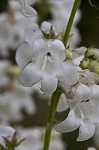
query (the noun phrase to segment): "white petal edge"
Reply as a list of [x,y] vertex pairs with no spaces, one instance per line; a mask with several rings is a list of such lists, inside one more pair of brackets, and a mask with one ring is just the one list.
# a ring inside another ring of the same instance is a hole
[[77,87],[76,93],[76,97],[77,95],[82,98],[81,99],[82,101],[86,100],[85,101],[89,99],[90,99],[91,95],[91,91],[90,88],[85,85],[81,84]]
[[79,129],[80,123],[80,119],[76,117],[74,110],[71,110],[69,113],[68,117],[62,122],[55,126],[56,131],[63,133],[70,132],[77,129],[78,127]]
[[57,86],[58,83],[57,78],[53,77],[55,76],[44,75],[44,76],[41,81],[41,90],[46,94],[51,94],[56,90]]
[[23,86],[30,87],[37,83],[41,78],[42,77],[40,73],[37,69],[35,65],[31,63],[27,65],[24,69],[19,75],[19,80],[20,82]]
[[19,3],[23,6],[27,4],[28,5],[34,4],[33,3],[37,0],[19,0]]
[[24,6],[22,6],[21,10],[22,14],[26,17],[34,17],[38,14],[37,13],[32,7],[27,5],[26,3]]
[[65,111],[69,106],[67,102],[65,94],[62,94],[59,101],[57,108],[57,110],[55,111],[60,112]]
[[83,121],[79,129],[79,135],[77,139],[77,141],[83,141],[87,140],[93,136],[95,132],[95,125],[93,123],[86,121],[88,122]]
[[75,70],[75,66],[74,68],[70,63],[66,62],[63,62],[63,71],[61,71],[61,72],[58,76],[59,81],[65,84],[69,85],[73,85],[77,83],[79,79],[79,76],[76,69]]
[[19,47],[16,53],[16,61],[19,66],[23,68],[24,67],[28,64],[27,63],[31,62],[29,61],[32,60],[32,55],[33,51],[31,46],[30,45],[26,43],[22,43]]
[[27,0],[27,4],[29,5],[33,4],[36,0]]

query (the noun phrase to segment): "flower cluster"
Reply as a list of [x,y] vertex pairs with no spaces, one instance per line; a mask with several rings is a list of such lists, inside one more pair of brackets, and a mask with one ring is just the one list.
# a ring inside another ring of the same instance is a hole
[[[95,142],[98,143],[96,139],[99,135],[97,131],[99,127],[99,88],[99,50],[93,47],[88,48],[84,47],[75,48],[81,39],[76,25],[81,16],[80,10],[78,8],[69,36],[66,32],[69,22],[69,17],[74,6],[74,0],[47,0],[46,2],[35,0],[9,0],[9,7],[8,11],[0,15],[0,58],[3,60],[0,60],[0,124],[3,124],[0,128],[0,149],[3,150],[24,150],[33,149],[38,150],[43,149],[43,142],[44,132],[42,128],[23,128],[23,124],[28,126],[28,122],[27,120],[34,116],[37,110],[36,95],[40,94],[40,99],[51,99],[49,103],[51,109],[49,120],[47,128],[48,134],[50,133],[49,129],[54,121],[53,114],[54,116],[55,111],[62,112],[68,109],[68,113],[66,119],[62,121],[58,120],[54,125],[54,129],[52,133],[52,139],[48,150],[63,150],[65,147],[61,140],[61,136],[59,132],[64,133],[73,131],[79,129],[77,141],[82,141],[90,139],[95,133]],[[66,44],[64,40],[66,33],[68,36],[68,40]],[[7,125],[12,124],[15,126],[16,130]],[[88,150],[94,150],[94,147],[89,147]],[[44,12],[42,8],[45,2]],[[35,94],[35,88],[39,92]],[[48,142],[45,138],[45,143],[49,143]],[[25,117],[28,118],[25,123]],[[45,145],[45,150],[47,150]],[[7,58],[7,61],[4,59]]]
[[[62,132],[62,133],[66,132],[70,132],[78,128],[79,128],[79,135],[77,139],[77,141],[82,141],[86,140],[90,138],[94,135],[95,131],[96,128],[99,123],[98,115],[99,111],[99,103],[98,105],[99,99],[99,88],[98,84],[99,82],[99,78],[97,74],[93,72],[89,72],[91,71],[87,69],[83,70],[79,67],[78,68],[76,63],[76,65],[79,75],[79,82],[71,87],[67,87],[65,84],[61,85],[64,90],[65,90],[65,94],[61,100],[60,98],[61,104],[57,107],[62,111],[64,111],[65,108],[62,109],[62,103],[63,103],[67,106],[70,107],[70,111],[67,118],[62,122],[59,124],[55,126],[56,130]],[[79,61],[82,61],[78,59],[80,57],[76,57],[74,62],[78,62],[80,65]],[[67,102],[68,104],[68,105],[66,104]],[[85,49],[84,47],[83,49]]]
[[[62,88],[65,94],[67,103],[65,102],[63,97],[61,97],[57,110],[59,111],[67,109],[69,106],[70,110],[67,118],[59,124],[55,126],[55,129],[60,132],[69,132],[79,128],[79,135],[77,141],[81,141],[89,139],[93,136],[95,131],[95,127],[99,122],[98,116],[99,110],[98,99],[99,101],[99,87],[98,85],[99,79],[97,71],[93,70],[91,73],[93,63],[98,62],[99,54],[98,50],[94,49],[91,50],[84,47],[71,51],[71,46],[68,51],[64,45],[62,41],[62,37],[58,34],[65,28],[63,24],[62,30],[57,32],[57,28],[53,22],[51,24],[47,22],[42,22],[40,29],[36,23],[27,27],[25,34],[25,40],[19,47],[16,54],[16,59],[19,66],[23,69],[19,76],[19,80],[22,85],[28,87],[32,86],[38,82],[40,82],[41,86],[41,91],[45,94],[52,94],[58,87]],[[26,2],[20,1],[21,6],[25,16],[32,17],[35,15],[35,10],[28,6]],[[57,8],[60,8],[61,3],[61,10],[65,4],[64,2],[54,3],[52,2],[56,10],[53,14],[57,16],[55,19],[61,17],[56,15],[57,11]],[[69,51],[72,55],[72,60],[68,60],[67,53]],[[83,61],[87,60],[88,63]],[[66,21],[64,24],[66,27]],[[87,70],[81,70],[85,68]],[[70,5],[69,3],[68,1],[68,5]],[[62,15],[64,14],[62,11]],[[67,19],[68,21],[68,16]]]

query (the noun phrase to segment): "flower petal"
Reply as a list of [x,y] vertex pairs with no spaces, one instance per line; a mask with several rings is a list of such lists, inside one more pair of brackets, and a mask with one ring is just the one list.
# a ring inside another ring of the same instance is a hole
[[[21,10],[23,15],[27,17],[33,17],[37,15],[37,13],[33,8],[28,5],[27,0],[19,0],[19,2],[21,6]],[[30,2],[29,2],[30,4],[32,3]]]
[[82,141],[87,140],[93,136],[95,132],[95,125],[93,123],[86,121],[87,122],[83,121],[79,129],[79,135],[77,139],[77,141]]
[[31,7],[27,5],[26,4],[23,8],[22,6],[21,12],[22,10],[22,14],[26,17],[35,17],[37,14],[37,12]]
[[64,61],[66,57],[66,53],[65,48],[63,44],[60,40],[53,40],[55,41],[51,41],[50,44],[50,49],[52,53],[56,53],[55,54],[58,58],[59,61]]
[[16,58],[17,64],[21,67],[25,67],[27,64],[28,63],[32,60],[32,55],[33,51],[31,46],[29,44],[25,43],[24,43],[20,45],[16,53]]
[[58,74],[58,77],[59,81],[64,83],[68,85],[75,85],[73,84],[77,83],[78,79],[79,81],[79,76],[76,70],[71,64],[67,62],[63,62],[63,68],[64,66],[63,72],[62,70],[59,76]]
[[84,55],[82,55],[74,59],[73,60],[74,65],[80,65],[80,64],[84,57]]
[[93,84],[91,87],[92,96],[91,99],[99,101],[99,85]]
[[47,51],[48,48],[46,42],[42,39],[39,39],[35,40],[35,41],[33,45],[33,59],[34,61],[40,59],[38,58],[42,56],[40,55],[45,55]]
[[46,22],[48,21],[43,21],[41,25],[41,30],[46,33],[48,34],[50,31],[51,27],[54,28],[51,24],[52,23]]
[[44,75],[44,76],[41,81],[41,90],[46,94],[51,94],[56,90],[58,82],[57,84],[57,78],[56,78],[53,76]]
[[41,37],[41,35],[42,35],[40,30],[39,29],[38,25],[35,23],[34,23],[30,25],[26,28],[25,33],[25,41],[29,43],[30,44],[32,44],[36,38]]
[[37,69],[35,65],[33,63],[29,63],[31,64],[28,64],[20,74],[19,76],[19,80],[22,85],[28,87],[32,86],[38,82],[41,78],[41,74],[40,73]]
[[20,5],[24,6],[27,2],[27,0],[19,0]]
[[80,119],[78,118],[77,117],[75,114],[74,110],[71,110],[69,113],[68,117],[62,122],[55,126],[55,129],[59,132],[63,133],[70,132],[77,129],[80,125]]
[[90,88],[85,85],[81,84],[79,85],[78,86],[76,92],[73,99],[70,104],[71,104],[71,108],[75,107],[79,102],[84,102],[85,101],[86,103],[86,100],[89,100],[91,96],[91,92]]
[[27,0],[27,4],[29,5],[33,4],[36,0]]
[[61,112],[66,110],[69,106],[66,100],[65,94],[62,94],[59,101],[57,108],[57,112]]
[[11,136],[15,133],[15,129],[11,127],[7,126],[1,126],[0,129],[0,136],[7,136],[11,135]]
[[86,100],[90,99],[91,95],[91,91],[90,88],[85,85],[81,84],[80,84],[77,89],[76,94],[79,95],[80,95],[82,100]]

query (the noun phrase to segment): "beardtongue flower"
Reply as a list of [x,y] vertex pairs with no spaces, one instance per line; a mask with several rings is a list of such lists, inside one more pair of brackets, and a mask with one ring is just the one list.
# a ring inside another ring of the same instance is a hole
[[[55,126],[55,129],[60,132],[63,133],[70,132],[79,128],[79,134],[77,140],[78,141],[82,141],[87,140],[93,136],[95,132],[96,125],[98,125],[99,124],[99,120],[98,116],[99,112],[99,86],[94,84],[90,87],[90,89],[91,93],[88,93],[92,95],[88,95],[85,91],[85,94],[83,89],[84,87],[84,86],[80,86],[79,90],[77,89],[78,91],[76,95],[76,99],[77,98],[77,94],[80,94],[82,95],[82,102],[80,99],[79,102],[75,107],[72,107],[72,102],[70,105],[71,110],[70,111],[67,118],[62,122]],[[85,90],[88,91],[86,87],[85,88]],[[83,90],[81,93],[81,89]],[[79,95],[78,96],[79,99]]]
[[82,104],[76,107],[76,108],[71,110],[67,118],[61,123],[57,125],[56,126],[56,130],[63,133],[68,132],[70,132],[78,128],[79,128],[79,134],[77,140],[78,141],[82,141],[87,140],[93,136],[95,132],[95,124],[99,123],[98,114],[99,112],[95,110],[94,106],[95,106],[93,102],[92,101],[90,102],[86,102],[80,103]]
[[30,1],[32,0],[19,0],[19,2],[21,6],[21,10],[22,14],[26,17],[34,17],[38,14],[37,13],[31,6],[28,5],[34,3],[35,1],[36,0]]
[[16,60],[19,66],[25,69],[20,73],[19,78],[20,83],[24,86],[30,87],[37,83],[37,82],[41,80],[41,90],[46,94],[51,94],[56,90],[58,83],[58,81],[63,82],[65,82],[65,84],[71,85],[75,84],[78,80],[78,74],[74,67],[70,64],[68,62],[64,62],[66,55],[65,48],[63,44],[60,40],[50,40],[44,41],[43,39],[39,39],[34,41],[33,47],[30,45],[26,43],[24,43],[19,47],[17,52],[16,55]]

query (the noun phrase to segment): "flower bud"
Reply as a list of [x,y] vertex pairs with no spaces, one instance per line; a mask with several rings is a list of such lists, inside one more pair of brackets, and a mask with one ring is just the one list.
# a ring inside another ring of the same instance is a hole
[[72,59],[72,53],[69,48],[67,49],[66,50],[66,59],[70,59],[68,60]]
[[99,63],[96,61],[91,61],[88,68],[89,68],[90,71],[94,72],[99,75]]
[[21,71],[21,69],[17,66],[9,66],[7,69],[7,73],[11,76],[13,76],[14,74],[14,76],[19,74]]
[[85,59],[81,62],[80,67],[83,69],[87,69],[89,64],[89,59]]
[[85,54],[85,57],[88,58],[92,57],[94,54],[94,50],[92,49],[88,49]]

